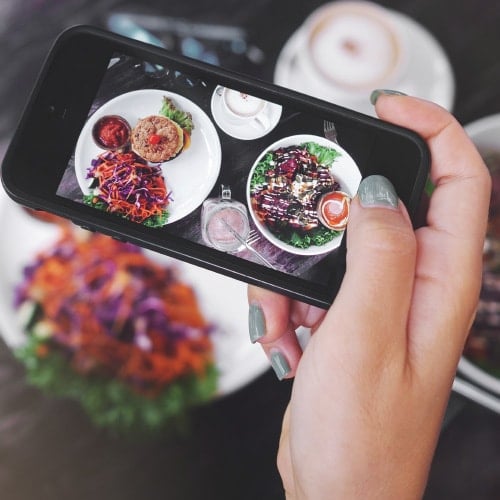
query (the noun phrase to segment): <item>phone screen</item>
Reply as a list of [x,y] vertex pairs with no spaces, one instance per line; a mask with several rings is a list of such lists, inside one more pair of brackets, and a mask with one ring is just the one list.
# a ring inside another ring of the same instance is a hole
[[172,67],[150,63],[122,53],[114,53],[110,60],[73,153],[57,189],[57,195],[145,226],[152,232],[174,236],[319,285],[328,285],[337,264],[349,214],[349,204],[359,185],[362,174],[350,152],[336,142],[335,125],[314,114],[223,86],[219,82],[193,75]]

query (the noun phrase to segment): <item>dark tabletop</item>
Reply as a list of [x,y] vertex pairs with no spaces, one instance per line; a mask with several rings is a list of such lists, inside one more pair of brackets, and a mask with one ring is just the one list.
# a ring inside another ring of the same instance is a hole
[[[237,392],[193,412],[190,433],[140,441],[114,438],[92,426],[82,409],[75,402],[47,397],[25,383],[23,368],[0,340],[0,498],[7,500],[106,499],[168,498],[173,499],[283,499],[281,483],[275,467],[275,458],[282,415],[290,395],[291,383],[278,381],[269,371]],[[226,53],[222,58],[225,65],[270,80],[278,52],[293,31],[320,1],[276,0],[221,0],[217,2],[165,0],[132,1],[125,3],[118,0],[2,0],[0,7],[0,156],[4,150],[47,49],[58,32],[71,24],[88,23],[103,26],[108,13],[115,8],[124,7],[197,21],[238,25],[246,30],[253,44],[261,50],[252,61]],[[439,5],[431,0],[394,1],[379,3],[408,14],[432,32],[444,48],[452,64],[456,80],[455,115],[463,123],[500,111],[500,6],[493,2],[440,0]],[[454,394],[451,399],[430,475],[426,499],[494,499],[500,497],[500,416]]]

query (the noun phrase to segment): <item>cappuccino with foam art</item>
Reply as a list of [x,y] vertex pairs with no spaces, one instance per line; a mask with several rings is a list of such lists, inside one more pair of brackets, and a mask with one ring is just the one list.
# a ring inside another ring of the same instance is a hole
[[405,65],[405,55],[404,38],[392,22],[390,14],[386,9],[370,2],[358,1],[339,1],[327,4],[314,11],[303,25],[305,40],[299,58],[299,64],[304,76],[313,88],[323,89],[324,93],[330,89],[331,93],[357,93],[371,90],[378,87],[395,84],[401,75]]

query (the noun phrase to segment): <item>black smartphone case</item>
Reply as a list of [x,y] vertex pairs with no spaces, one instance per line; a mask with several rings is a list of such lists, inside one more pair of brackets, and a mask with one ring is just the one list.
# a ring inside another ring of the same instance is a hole
[[[170,53],[163,49],[122,37],[94,27],[77,26],[62,33],[50,51],[4,159],[1,172],[3,185],[9,196],[17,202],[33,209],[44,210],[70,219],[78,225],[142,246],[253,284],[265,287],[315,305],[326,307],[331,303],[340,285],[344,270],[345,237],[340,249],[336,267],[328,284],[319,286],[299,278],[243,260],[170,234],[167,239],[160,231],[149,231],[137,224],[117,217],[105,216],[89,207],[65,200],[54,193],[68,159],[72,154],[80,129],[86,118],[111,53],[122,52],[154,64],[175,66],[179,71],[203,78],[207,77],[221,85],[240,90],[279,103],[290,103],[296,108],[334,122],[342,145],[358,163],[364,165],[362,176],[378,173],[386,176],[393,182],[414,223],[428,173],[430,157],[426,143],[413,132],[356,112],[252,78]],[[400,155],[415,159],[411,178],[402,166],[396,169],[397,159],[387,155],[395,143],[401,148]],[[96,54],[91,60],[85,53]],[[73,82],[80,82],[77,89]]]

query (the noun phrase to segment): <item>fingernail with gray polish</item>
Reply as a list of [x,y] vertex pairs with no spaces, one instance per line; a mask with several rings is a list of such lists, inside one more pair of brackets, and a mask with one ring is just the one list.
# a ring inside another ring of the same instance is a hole
[[265,317],[262,308],[257,304],[251,304],[249,310],[249,329],[250,339],[252,343],[256,342],[266,334],[266,328]]
[[290,365],[285,357],[281,352],[277,350],[273,350],[270,355],[270,359],[271,365],[275,372],[275,373],[279,380],[283,380],[291,371]]
[[399,202],[397,194],[391,182],[386,178],[380,175],[372,175],[362,180],[359,186],[358,193],[361,205],[366,208],[371,207],[384,207],[397,208]]
[[370,101],[372,105],[375,105],[378,99],[381,95],[403,96],[404,96],[408,95],[404,93],[396,90],[384,89],[377,89],[373,90],[370,96]]

